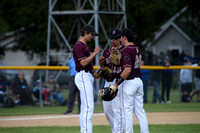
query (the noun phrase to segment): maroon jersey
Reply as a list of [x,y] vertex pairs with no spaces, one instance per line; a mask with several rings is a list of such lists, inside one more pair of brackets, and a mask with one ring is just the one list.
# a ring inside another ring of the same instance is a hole
[[76,71],[79,72],[82,70],[85,70],[87,72],[91,72],[92,74],[93,70],[93,64],[91,63],[84,67],[80,64],[80,61],[90,56],[90,50],[88,46],[82,42],[80,41],[78,41],[74,47],[73,50],[73,55],[76,66]]
[[121,65],[123,70],[125,66],[126,67],[131,67],[131,72],[129,76],[128,75],[127,80],[132,79],[134,79],[134,77],[139,77],[141,78],[141,51],[136,45],[129,45],[125,47],[121,50],[122,55],[121,60]]
[[[109,67],[112,71],[112,76],[113,80],[114,78],[118,78],[120,76],[121,70],[121,66],[117,66],[111,63],[110,58],[109,59],[111,52],[111,48],[106,48],[108,49],[104,50],[103,55],[105,58],[104,66],[105,66]],[[117,50],[121,51],[124,47],[125,46],[122,46]]]

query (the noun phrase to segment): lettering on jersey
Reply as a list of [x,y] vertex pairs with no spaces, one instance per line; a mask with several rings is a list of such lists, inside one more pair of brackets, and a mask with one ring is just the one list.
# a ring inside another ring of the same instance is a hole
[[113,65],[112,72],[115,73],[120,73],[121,71],[121,67]]
[[141,66],[141,60],[142,56],[140,55],[136,55],[135,60],[135,65],[134,69],[139,69]]

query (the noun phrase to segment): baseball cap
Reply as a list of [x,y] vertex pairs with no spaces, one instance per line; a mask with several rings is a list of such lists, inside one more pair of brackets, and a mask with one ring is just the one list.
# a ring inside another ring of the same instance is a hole
[[124,28],[121,32],[121,36],[132,37],[133,37],[134,33],[132,29],[128,28]]
[[36,82],[39,83],[41,82],[39,78]]
[[98,36],[99,34],[95,32],[94,27],[91,25],[87,25],[83,26],[81,30],[83,31],[87,31],[91,33],[93,35]]
[[113,29],[110,34],[110,39],[112,39],[116,40],[120,38],[121,36],[121,31],[116,29]]
[[161,62],[163,61],[159,58],[158,57],[157,62]]
[[169,60],[169,57],[167,56],[165,56],[165,60]]

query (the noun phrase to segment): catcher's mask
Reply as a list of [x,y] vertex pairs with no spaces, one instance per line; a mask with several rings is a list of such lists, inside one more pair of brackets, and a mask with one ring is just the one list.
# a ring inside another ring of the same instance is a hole
[[111,94],[110,95],[111,91],[109,87],[107,87],[105,88],[99,89],[98,94],[98,98],[99,96],[100,100],[109,101],[113,100],[116,96],[118,92],[118,88],[116,91]]

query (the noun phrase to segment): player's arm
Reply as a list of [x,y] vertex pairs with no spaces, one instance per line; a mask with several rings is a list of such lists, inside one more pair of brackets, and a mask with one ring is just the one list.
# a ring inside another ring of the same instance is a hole
[[80,64],[84,67],[88,65],[90,63],[91,63],[95,56],[100,52],[100,48],[96,47],[94,50],[94,52],[88,57],[80,61]]
[[123,71],[120,76],[120,78],[116,81],[117,82],[110,86],[110,87],[114,92],[122,82],[128,77],[131,72],[131,67],[125,67]]

